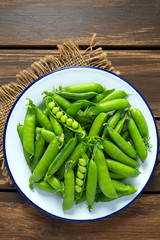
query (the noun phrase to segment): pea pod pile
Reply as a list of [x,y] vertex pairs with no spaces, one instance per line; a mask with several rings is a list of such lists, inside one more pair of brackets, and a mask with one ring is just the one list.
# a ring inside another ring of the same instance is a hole
[[100,84],[94,82],[71,85],[56,92],[50,92],[44,91],[45,96],[42,101],[44,104],[37,106],[29,99],[28,106],[25,117],[24,124],[18,124],[17,129],[21,142],[26,162],[32,172],[29,181],[29,185],[32,190],[34,185],[41,190],[48,191],[62,196],[63,200],[62,209],[66,211],[72,208],[74,204],[78,204],[87,200],[89,212],[91,211],[95,202],[104,202],[111,201],[118,198],[135,193],[137,191],[136,186],[124,183],[123,180],[127,178],[136,178],[140,173],[138,167],[143,164],[147,156],[149,133],[146,121],[141,111],[136,108],[132,108],[127,98],[129,94],[122,90],[106,89]]

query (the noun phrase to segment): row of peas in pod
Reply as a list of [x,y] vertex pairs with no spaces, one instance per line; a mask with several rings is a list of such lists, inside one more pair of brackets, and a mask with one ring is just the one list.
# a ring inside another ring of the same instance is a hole
[[60,87],[56,92],[51,92],[43,91],[45,106],[36,106],[30,98],[25,116],[24,124],[18,124],[17,129],[22,145],[25,158],[31,173],[29,181],[29,185],[32,190],[35,186],[42,190],[51,192],[62,196],[63,200],[63,212],[72,208],[74,204],[78,204],[87,200],[89,212],[91,211],[95,202],[104,202],[111,201],[120,197],[132,194],[137,191],[136,186],[124,183],[124,178],[134,178],[140,175],[138,158],[143,164],[147,157],[149,144],[148,142],[149,136],[148,127],[145,119],[141,111],[136,108],[132,108],[127,98],[128,94],[124,90],[106,89],[99,83],[87,83],[72,85],[65,88]]

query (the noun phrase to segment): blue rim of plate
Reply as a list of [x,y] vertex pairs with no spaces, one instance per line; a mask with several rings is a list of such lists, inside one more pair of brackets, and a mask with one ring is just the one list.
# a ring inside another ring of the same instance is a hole
[[[144,190],[148,184],[152,176],[156,166],[156,164],[158,157],[158,150],[159,142],[158,131],[155,119],[153,114],[148,104],[144,98],[136,88],[126,80],[120,76],[114,73],[104,69],[96,67],[84,66],[74,66],[70,67],[67,67],[55,70],[48,73],[42,76],[30,84],[18,97],[14,103],[8,115],[5,126],[4,130],[3,139],[3,148],[5,163],[11,179],[15,186],[21,194],[28,202],[39,210],[48,215],[55,218],[62,220],[73,222],[83,222],[96,221],[104,219],[112,216],[123,210],[133,203],[140,195]],[[45,210],[40,207],[30,200],[23,192],[16,183],[9,167],[7,158],[6,153],[6,143],[5,145],[6,133],[9,119],[15,106],[23,94],[34,84],[40,80],[48,75],[52,74],[56,72],[63,71],[69,69],[73,69],[71,68],[76,68],[81,69],[79,68],[86,69],[95,69],[97,70],[106,72],[116,76],[129,85],[138,93],[148,108],[153,119],[153,120],[155,127],[157,139],[157,150],[156,157],[155,161],[154,166],[150,175],[145,185],[138,195],[133,199],[126,205],[120,209],[108,215],[102,217],[91,219],[72,219],[60,217],[56,215],[52,214]]]

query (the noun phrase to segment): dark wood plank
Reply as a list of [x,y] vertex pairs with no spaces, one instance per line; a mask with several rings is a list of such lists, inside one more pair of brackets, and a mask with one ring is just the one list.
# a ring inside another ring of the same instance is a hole
[[[123,77],[136,87],[144,97],[149,104],[155,116],[160,116],[160,83],[159,79],[160,73],[160,51],[126,51],[119,50],[121,51],[107,51],[109,60],[111,60],[114,66],[121,72],[121,76]],[[58,56],[57,50],[0,50],[0,86],[7,83],[11,81],[15,81],[15,75],[20,71],[28,67],[32,63],[42,57],[48,54],[53,54],[54,56]]]
[[2,239],[5,240],[15,239],[17,240],[38,239],[42,240],[46,239],[48,240],[52,239],[57,240],[81,240],[79,239],[94,240],[110,239],[119,240],[123,239],[126,240],[137,240],[141,239],[150,240],[159,240],[160,230],[159,226],[160,224],[160,195],[155,194],[151,195],[146,194],[141,196],[132,204],[121,212],[105,220],[83,223],[69,222],[65,222],[48,216],[38,210],[25,201],[21,195],[17,193],[0,193],[0,205],[1,213],[0,234]]
[[134,45],[139,46],[143,45],[154,46],[159,45],[160,39],[159,33],[160,29],[160,13],[159,15],[160,2],[156,0],[143,0],[139,1],[130,0],[108,1],[102,0],[98,1],[92,0],[75,1],[71,0],[67,1],[63,0],[58,0],[54,1],[50,0],[45,1],[43,0],[36,1],[22,0],[1,0],[0,5],[0,45],[55,45],[64,41],[64,39],[71,39],[82,45],[85,44],[89,44],[93,33],[97,33],[97,41],[102,45]]

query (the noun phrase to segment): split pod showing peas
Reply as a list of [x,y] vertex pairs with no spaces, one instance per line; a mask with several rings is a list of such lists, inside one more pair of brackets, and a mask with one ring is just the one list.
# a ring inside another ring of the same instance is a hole
[[84,134],[84,132],[82,128],[79,123],[70,116],[61,108],[60,107],[53,99],[51,96],[48,96],[46,101],[46,105],[49,110],[50,114],[62,124],[66,127],[75,132]]
[[85,152],[81,151],[81,157],[79,159],[78,164],[76,177],[75,192],[75,198],[77,199],[81,198],[81,197],[83,193],[84,188],[87,174],[88,164],[88,156]]

